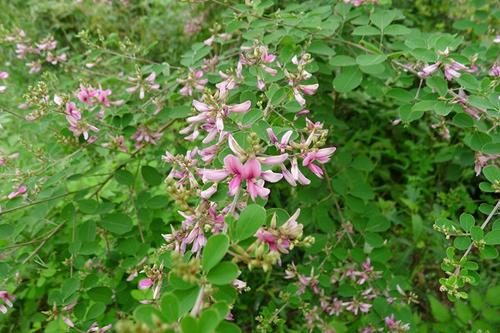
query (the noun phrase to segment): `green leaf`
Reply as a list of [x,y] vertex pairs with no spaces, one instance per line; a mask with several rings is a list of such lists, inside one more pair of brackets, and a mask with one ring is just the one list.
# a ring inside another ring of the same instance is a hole
[[217,333],[239,333],[243,332],[241,330],[236,324],[225,321],[222,321],[218,326],[216,330]]
[[397,24],[391,24],[384,29],[384,34],[389,35],[395,36],[398,35],[405,35],[410,33],[411,31],[410,29],[403,25]]
[[448,308],[437,300],[434,296],[429,296],[429,300],[433,317],[439,322],[446,322],[450,320],[451,318]]
[[177,297],[173,294],[171,293],[165,293],[161,298],[161,310],[162,314],[166,320],[167,323],[172,323],[176,322],[179,317],[179,301]]
[[473,315],[468,305],[461,301],[457,301],[455,305],[455,309],[457,314],[457,316],[463,323],[467,323],[473,319]]
[[221,262],[210,271],[207,276],[208,281],[212,284],[217,285],[224,285],[229,284],[237,278],[239,274],[238,266],[232,262]]
[[244,240],[254,235],[261,226],[265,224],[266,218],[266,212],[264,208],[256,204],[251,204],[246,207],[240,215],[240,219],[234,222],[234,239],[238,241]]
[[500,168],[499,168],[495,166],[491,165],[492,166],[488,166],[482,170],[484,175],[489,182],[494,183],[500,181]]
[[396,17],[395,11],[377,9],[376,11],[371,14],[370,18],[371,22],[381,30],[383,31]]
[[363,77],[362,72],[356,67],[353,66],[349,67],[343,68],[341,73],[334,78],[333,83],[333,88],[337,91],[341,93],[345,93],[350,91],[354,89],[360,85],[362,81]]
[[133,174],[126,170],[124,170],[122,169],[115,172],[114,176],[118,183],[124,185],[128,186],[132,186],[134,183],[134,178]]
[[499,306],[500,304],[500,285],[498,285],[488,289],[486,295],[486,301],[490,304],[494,306]]
[[94,304],[88,309],[88,310],[86,314],[86,319],[88,320],[96,318],[104,313],[106,308],[106,305],[102,303],[98,302]]
[[457,249],[462,250],[466,250],[469,246],[471,243],[471,241],[469,237],[463,236],[459,236],[461,237],[456,237],[454,240],[454,245]]
[[80,287],[80,279],[76,278],[69,278],[64,281],[61,288],[61,294],[64,300],[65,299],[66,299],[75,293]]
[[199,330],[198,323],[196,319],[190,316],[185,316],[181,321],[181,323],[182,333],[197,333],[201,332]]
[[484,232],[480,227],[476,226],[472,226],[470,230],[472,240],[477,241],[478,241],[482,240],[484,236]]
[[8,224],[4,224],[0,225],[0,239],[5,240],[3,239],[8,239],[10,235],[14,232],[14,227]]
[[162,208],[166,206],[169,200],[168,197],[167,197],[163,195],[157,195],[148,200],[146,204],[148,208],[154,209],[158,209]]
[[447,94],[448,90],[448,84],[446,80],[440,76],[438,75],[434,75],[426,79],[426,85],[438,92],[440,96],[444,96]]
[[485,241],[487,245],[500,245],[500,230],[493,230],[489,232],[484,236],[484,241]]
[[464,88],[470,91],[476,91],[480,90],[480,84],[478,80],[472,75],[467,73],[462,73],[460,77],[455,80]]
[[209,272],[212,268],[220,262],[226,253],[229,247],[229,239],[226,235],[222,234],[217,234],[219,235],[214,235],[209,238],[206,245],[203,250],[202,259],[202,267],[205,272]]
[[113,233],[120,235],[124,234],[128,232],[133,229],[133,224],[131,218],[126,215],[122,213],[113,213],[104,216],[103,218],[99,223],[101,227]]
[[77,203],[81,212],[87,214],[95,214],[97,210],[98,206],[98,205],[97,201],[90,199],[82,199],[84,200],[79,200]]
[[312,42],[308,49],[309,52],[315,54],[330,56],[335,55],[335,50],[329,46],[326,42],[319,40],[317,40]]
[[77,239],[83,242],[91,242],[95,240],[96,236],[96,223],[93,221],[85,221],[87,222],[83,222],[83,224],[78,227],[77,235]]
[[358,27],[357,27],[353,30],[352,35],[357,36],[371,36],[378,35],[381,33],[380,32],[377,28],[370,26],[360,26]]
[[200,333],[213,333],[215,329],[218,325],[222,319],[222,318],[219,317],[219,313],[214,309],[205,309],[201,314],[199,320],[199,329]]
[[347,66],[351,66],[356,65],[356,60],[352,57],[344,55],[333,56],[329,61],[329,64],[333,66],[341,66],[339,67]]
[[151,328],[156,327],[155,322],[152,317],[156,317],[160,318],[160,315],[158,311],[153,305],[149,304],[142,304],[136,307],[133,314],[133,316],[140,322],[145,323]]
[[111,289],[107,287],[96,287],[87,291],[87,293],[90,299],[97,302],[101,302],[105,304],[108,304],[112,302],[112,296],[113,294]]
[[453,118],[453,124],[457,125],[459,127],[464,128],[468,128],[473,127],[474,123],[474,120],[468,115],[464,113],[457,113]]
[[368,54],[364,55],[359,55],[356,59],[356,61],[359,65],[364,66],[370,66],[374,65],[379,64],[385,61],[387,58],[385,55],[381,54],[374,55]]
[[474,226],[475,222],[475,220],[473,216],[469,214],[463,213],[460,217],[460,224],[462,228],[464,231],[469,232],[472,226]]
[[366,156],[362,155],[355,158],[351,165],[354,168],[363,171],[369,172],[373,170],[374,170],[375,167],[374,163]]
[[147,183],[152,186],[155,186],[161,184],[163,179],[163,175],[154,168],[150,166],[144,165],[146,166],[142,166],[141,171],[142,176],[146,183]]

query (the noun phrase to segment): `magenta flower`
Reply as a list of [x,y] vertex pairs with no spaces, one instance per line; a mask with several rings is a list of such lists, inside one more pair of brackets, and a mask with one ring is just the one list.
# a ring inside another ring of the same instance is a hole
[[130,81],[135,84],[135,85],[126,89],[127,93],[133,93],[138,90],[139,90],[139,97],[141,100],[144,99],[145,95],[145,91],[155,91],[159,90],[160,86],[159,84],[155,82],[156,76],[156,74],[157,73],[153,72],[144,79],[139,75],[140,76],[134,77],[129,77],[129,81]]
[[67,59],[67,57],[65,53],[63,53],[59,55],[54,55],[50,52],[48,52],[45,60],[53,65],[57,65],[57,63],[61,62],[65,62]]
[[111,95],[112,91],[110,89],[102,90],[104,89],[100,89],[96,90],[96,95],[97,101],[101,103],[103,106],[108,107],[110,106],[110,101],[108,100],[108,96]]
[[110,141],[102,144],[101,146],[105,148],[112,149],[116,149],[126,153],[128,152],[128,150],[125,144],[125,139],[124,137],[120,135],[121,136],[112,137]]
[[323,178],[323,171],[321,167],[317,166],[314,162],[317,162],[321,164],[325,164],[329,161],[332,154],[336,151],[336,147],[332,147],[328,148],[325,148],[314,151],[307,153],[303,161],[303,166],[305,166],[319,178]]
[[141,279],[138,283],[138,288],[141,290],[147,289],[151,287],[153,284],[153,280],[149,278],[144,278],[146,279]]
[[5,313],[3,314],[7,313],[8,309],[7,307],[13,308],[13,303],[16,299],[16,297],[6,291],[0,291],[0,299],[5,305],[1,303],[0,304],[0,312]]
[[180,132],[182,134],[193,133],[185,139],[193,140],[200,135],[199,130],[200,128],[208,133],[203,140],[203,143],[207,143],[213,141],[219,133],[219,143],[226,134],[224,131],[224,120],[232,113],[245,113],[251,108],[251,101],[246,101],[240,104],[228,105],[226,103],[227,95],[217,91],[214,96],[205,96],[206,104],[197,100],[193,100],[192,105],[199,114],[187,118],[187,122],[191,124]]
[[435,64],[429,65],[424,66],[421,71],[418,72],[418,76],[422,78],[426,78],[430,76],[435,72],[436,72],[441,64],[441,62],[436,62]]
[[284,253],[288,253],[288,250],[293,248],[294,241],[295,241],[301,238],[303,233],[303,225],[298,223],[297,219],[300,214],[300,209],[299,208],[284,224],[277,228],[277,223],[276,214],[273,215],[270,226],[269,228],[263,227],[259,229],[255,235],[259,241],[269,246],[270,251],[274,251]]
[[77,109],[75,103],[71,102],[66,104],[66,108],[65,112],[66,114],[66,118],[70,125],[69,130],[77,137],[83,134],[84,139],[90,143],[94,142],[96,137],[90,137],[89,132],[91,131],[95,133],[99,132],[99,129],[83,120],[82,119],[81,114]]
[[137,128],[137,129],[135,133],[133,134],[131,138],[135,141],[136,141],[135,147],[138,149],[142,147],[146,144],[151,144],[155,145],[160,138],[161,138],[162,134],[161,132],[155,132],[147,127],[142,125]]
[[451,64],[448,64],[444,65],[444,72],[445,76],[449,81],[453,79],[454,78],[459,78],[462,76],[461,75],[460,71],[473,72],[477,69],[473,68],[469,68],[466,66],[454,60],[452,60]]
[[485,154],[478,152],[475,157],[475,165],[474,169],[476,173],[476,176],[479,176],[481,172],[482,168],[486,167],[487,166],[489,161],[496,161],[499,157],[500,159],[500,154]]
[[180,90],[180,94],[184,96],[192,96],[194,91],[203,91],[205,86],[208,82],[208,79],[204,79],[202,78],[204,74],[203,71],[199,70],[196,71],[191,68],[186,79],[177,79],[177,83],[185,85]]
[[493,77],[500,77],[500,65],[496,64],[494,64],[489,71],[489,75]]
[[8,194],[7,198],[10,200],[22,195],[26,193],[27,191],[27,186],[23,184],[21,185],[19,185],[17,189]]
[[26,64],[30,69],[29,72],[30,74],[34,74],[40,72],[41,68],[41,63],[38,61],[34,61]]
[[77,94],[78,99],[83,103],[90,105],[94,104],[93,103],[93,99],[97,96],[97,91],[95,91],[92,87],[88,88],[84,86],[81,83],[79,92]]
[[318,84],[313,84],[311,85],[299,85],[293,88],[293,90],[294,96],[297,102],[302,106],[306,105],[306,101],[303,96],[302,93],[304,93],[308,95],[314,95],[316,92],[319,86]]
[[260,162],[256,159],[251,159],[242,164],[239,158],[233,155],[227,155],[224,160],[224,169],[205,169],[201,171],[204,181],[213,181],[218,182],[230,177],[232,178],[229,184],[229,194],[233,196],[238,192],[242,183],[246,181],[246,190],[254,202],[257,196],[266,199],[270,192],[270,190],[264,187],[265,181],[272,182],[277,182],[283,177],[282,175],[271,171],[262,171]]

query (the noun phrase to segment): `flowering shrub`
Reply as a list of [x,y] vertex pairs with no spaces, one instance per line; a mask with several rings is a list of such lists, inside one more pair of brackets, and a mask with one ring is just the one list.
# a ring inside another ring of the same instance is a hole
[[[476,1],[467,4],[463,17],[453,11],[453,26],[428,33],[433,18],[415,19],[411,5],[388,1],[221,1],[172,4],[168,1],[89,1],[37,2],[30,11],[21,8],[19,15],[33,20],[4,19],[0,37],[0,120],[2,143],[0,147],[0,256],[0,332],[359,332],[493,332],[499,327],[500,295],[496,266],[500,237],[498,217],[500,184],[499,109],[498,9],[494,2]],[[13,14],[16,0],[5,9]]]

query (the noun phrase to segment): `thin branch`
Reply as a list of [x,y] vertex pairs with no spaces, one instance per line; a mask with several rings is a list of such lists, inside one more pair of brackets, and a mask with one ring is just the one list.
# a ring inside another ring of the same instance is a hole
[[23,260],[22,264],[26,264],[30,259],[38,253],[38,252],[50,238],[56,234],[66,223],[66,221],[64,221],[51,231],[42,241],[35,249],[27,258]]

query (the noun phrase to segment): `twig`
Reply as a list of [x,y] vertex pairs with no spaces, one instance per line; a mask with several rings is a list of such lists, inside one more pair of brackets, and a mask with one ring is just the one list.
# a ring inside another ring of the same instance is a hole
[[66,193],[43,199],[36,201],[34,201],[24,205],[15,207],[4,211],[0,212],[0,216],[22,209],[38,204],[47,202],[67,196],[83,191],[93,188],[99,185],[100,184],[96,184],[83,189],[72,191]]
[[57,233],[66,223],[66,221],[64,221],[51,231],[42,241],[37,247],[27,258],[23,260],[22,264],[26,264],[30,259],[38,253],[38,252],[44,245],[47,241],[49,239]]

